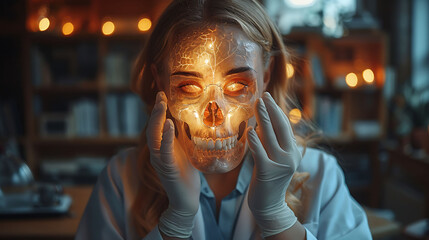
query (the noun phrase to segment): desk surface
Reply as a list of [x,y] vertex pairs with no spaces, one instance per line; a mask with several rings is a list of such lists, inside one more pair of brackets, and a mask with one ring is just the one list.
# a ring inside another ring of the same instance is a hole
[[73,201],[68,214],[64,216],[57,216],[41,218],[27,218],[5,219],[0,219],[0,239],[26,239],[30,238],[35,239],[35,238],[46,239],[73,239],[79,224],[80,219],[82,215],[92,190],[92,186],[81,186],[77,187],[65,187],[64,192],[72,197]]
[[365,212],[366,212],[370,229],[373,239],[384,239],[388,237],[397,236],[401,233],[401,227],[399,223],[382,218],[373,213],[370,209],[366,208],[364,208]]
[[[78,227],[79,222],[91,193],[93,187],[87,186],[83,187],[65,187],[64,189],[66,194],[68,194],[72,197],[73,201],[68,215],[56,217],[34,218],[0,219],[0,239],[70,239],[74,239],[75,233]],[[397,234],[400,228],[398,224],[379,218],[374,215],[367,208],[366,210],[372,234],[375,239],[393,234]]]

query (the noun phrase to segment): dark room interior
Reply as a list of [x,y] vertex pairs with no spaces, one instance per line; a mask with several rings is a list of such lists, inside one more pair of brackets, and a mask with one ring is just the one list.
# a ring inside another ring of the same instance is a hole
[[[139,146],[146,136],[142,134],[148,122],[150,110],[134,91],[130,81],[136,58],[145,45],[158,19],[171,0],[3,0],[0,4],[0,239],[74,239],[81,218],[97,178],[111,158],[122,149]],[[313,136],[308,146],[320,149],[336,157],[351,195],[365,210],[373,239],[429,239],[429,1],[423,0],[259,0],[279,30],[290,57],[287,67],[288,78],[296,95],[297,102],[287,115],[295,131]],[[310,122],[311,129],[302,122]]]

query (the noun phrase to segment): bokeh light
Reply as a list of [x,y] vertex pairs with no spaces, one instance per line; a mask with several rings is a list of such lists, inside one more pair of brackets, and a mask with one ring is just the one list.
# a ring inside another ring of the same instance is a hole
[[39,30],[41,31],[45,31],[49,28],[50,24],[50,20],[49,19],[45,17],[46,18],[42,18],[39,22]]
[[356,74],[354,73],[349,73],[348,75],[347,73],[345,80],[346,80],[346,84],[350,87],[356,87],[358,82],[358,79]]
[[316,0],[284,0],[287,5],[298,8],[305,7],[309,7],[315,4],[316,2]]
[[286,66],[287,74],[287,78],[289,78],[293,77],[295,71],[293,65],[289,63],[287,63]]
[[115,26],[113,22],[109,21],[106,21],[102,26],[102,33],[105,35],[109,35],[113,34],[114,30],[115,30]]
[[298,123],[301,119],[302,118],[302,114],[300,110],[296,108],[292,109],[289,113],[289,118],[290,122],[294,124]]
[[67,36],[68,35],[72,34],[74,30],[74,25],[70,22],[68,22],[64,24],[62,28],[62,33]]
[[142,18],[138,23],[138,29],[143,32],[148,31],[151,27],[152,23],[150,19],[146,18]]
[[373,83],[374,79],[374,74],[372,70],[370,69],[365,69],[362,74],[364,81],[368,83]]

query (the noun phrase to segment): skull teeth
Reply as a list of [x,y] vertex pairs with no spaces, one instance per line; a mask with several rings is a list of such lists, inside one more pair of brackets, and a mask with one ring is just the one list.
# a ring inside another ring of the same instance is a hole
[[236,135],[226,138],[220,138],[214,139],[208,138],[192,137],[192,140],[198,149],[207,150],[211,151],[212,150],[229,150],[235,147],[235,146],[237,142],[238,135]]

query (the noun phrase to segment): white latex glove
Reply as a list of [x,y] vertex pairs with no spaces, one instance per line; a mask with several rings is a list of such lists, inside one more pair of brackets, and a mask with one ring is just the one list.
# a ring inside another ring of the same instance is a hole
[[155,105],[150,117],[147,130],[147,142],[150,152],[150,157],[151,163],[157,173],[169,199],[169,207],[162,215],[159,221],[158,227],[161,232],[170,237],[185,238],[189,238],[192,232],[194,219],[199,207],[200,183],[200,179],[198,171],[188,162],[182,148],[175,138],[174,124],[170,118],[166,120],[167,98],[163,92],[158,92]]
[[248,203],[251,210],[257,223],[261,229],[263,238],[280,233],[294,225],[297,219],[293,212],[287,205],[285,201],[285,194],[294,173],[302,158],[301,153],[297,147],[295,138],[288,119],[269,93],[265,92],[262,98],[258,99],[255,105],[255,114],[258,125],[256,134],[253,128],[248,128],[247,134],[249,147],[255,162],[255,167],[249,189]]

